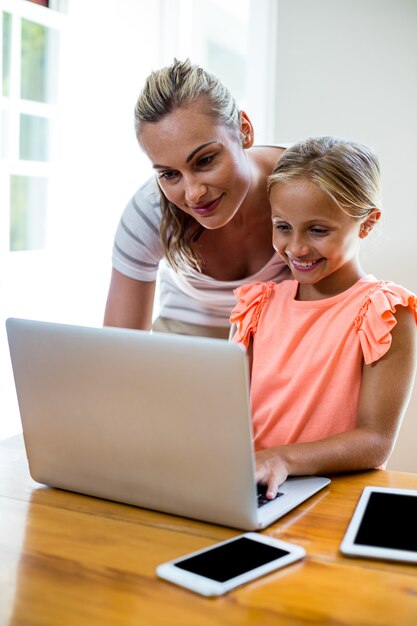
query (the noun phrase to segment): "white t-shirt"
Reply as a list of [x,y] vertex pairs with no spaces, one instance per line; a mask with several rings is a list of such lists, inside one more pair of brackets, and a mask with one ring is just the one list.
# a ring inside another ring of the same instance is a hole
[[160,316],[185,322],[209,326],[222,327],[229,327],[229,315],[236,303],[233,290],[247,282],[272,280],[278,282],[288,277],[288,269],[276,252],[267,263],[258,273],[240,280],[232,281],[220,281],[190,268],[185,269],[182,273],[175,271],[165,259],[159,232],[161,217],[161,197],[156,178],[152,177],[136,192],[124,210],[115,235],[112,259],[113,267],[121,273],[131,278],[142,281],[158,281],[159,302],[157,308]]

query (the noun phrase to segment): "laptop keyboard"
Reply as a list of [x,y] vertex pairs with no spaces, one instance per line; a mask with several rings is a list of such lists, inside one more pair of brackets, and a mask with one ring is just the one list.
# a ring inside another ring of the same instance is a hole
[[267,504],[272,502],[277,498],[284,495],[284,493],[282,492],[278,492],[276,496],[273,500],[267,498],[265,494],[266,494],[267,485],[257,484],[257,494],[258,508],[259,508]]

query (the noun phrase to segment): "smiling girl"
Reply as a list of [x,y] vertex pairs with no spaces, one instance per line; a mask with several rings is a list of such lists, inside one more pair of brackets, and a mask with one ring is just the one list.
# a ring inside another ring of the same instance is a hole
[[248,348],[252,363],[251,392],[258,482],[268,485],[267,497],[274,498],[279,486],[289,475],[325,474],[373,468],[384,465],[393,447],[410,396],[416,369],[416,347],[417,297],[405,288],[391,282],[379,280],[363,271],[359,259],[359,246],[381,217],[379,164],[374,153],[365,146],[332,137],[309,138],[289,148],[277,163],[268,185],[272,210],[273,246],[291,270],[294,279],[277,284],[271,281],[245,285],[235,291],[238,302],[230,318],[237,328],[233,340]]

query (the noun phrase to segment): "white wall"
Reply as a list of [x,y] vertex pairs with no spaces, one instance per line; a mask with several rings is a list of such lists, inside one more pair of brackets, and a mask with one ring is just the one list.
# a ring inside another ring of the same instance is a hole
[[[364,269],[381,278],[395,280],[417,293],[417,4],[415,0],[278,0],[277,136],[278,141],[294,141],[310,135],[334,134],[366,143],[374,147],[381,159],[384,209],[384,222],[378,234],[369,243],[362,256]],[[389,464],[391,469],[417,472],[417,390],[415,386],[407,414]]]

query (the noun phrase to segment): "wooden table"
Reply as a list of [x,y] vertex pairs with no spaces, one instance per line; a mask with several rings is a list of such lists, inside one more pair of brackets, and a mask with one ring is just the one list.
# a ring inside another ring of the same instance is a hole
[[305,546],[308,554],[304,560],[215,599],[207,599],[157,579],[155,573],[157,564],[234,536],[238,531],[44,487],[32,481],[28,472],[22,437],[16,436],[0,443],[0,624],[11,626],[81,626],[152,625],[181,626],[232,626],[307,625],[417,626],[417,566],[388,562],[345,558],[339,552],[339,545],[363,487],[367,484],[417,488],[417,474],[386,471],[372,471],[334,477],[330,486],[267,529],[264,533]]

